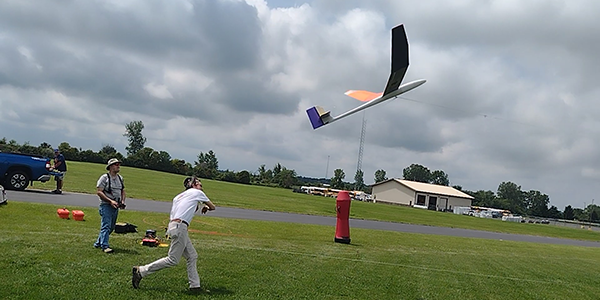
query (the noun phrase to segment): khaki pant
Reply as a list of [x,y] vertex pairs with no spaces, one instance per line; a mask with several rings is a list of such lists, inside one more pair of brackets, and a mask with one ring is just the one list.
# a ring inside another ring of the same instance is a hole
[[170,222],[167,231],[171,239],[171,243],[167,257],[162,258],[147,265],[139,267],[140,275],[144,277],[162,269],[177,265],[182,256],[187,260],[187,271],[190,288],[200,287],[200,281],[197,269],[197,253],[188,235],[187,224],[175,222]]

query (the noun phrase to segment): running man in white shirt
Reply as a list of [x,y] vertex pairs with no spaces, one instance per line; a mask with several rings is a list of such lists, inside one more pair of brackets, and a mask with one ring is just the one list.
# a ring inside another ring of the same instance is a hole
[[184,181],[185,191],[177,195],[173,200],[167,232],[171,239],[171,243],[167,256],[144,266],[134,266],[132,272],[132,284],[134,288],[138,288],[142,278],[162,269],[177,265],[182,256],[187,260],[187,270],[190,290],[198,292],[209,292],[201,287],[196,263],[198,255],[188,235],[188,227],[196,211],[201,207],[202,214],[216,209],[214,205],[202,190],[202,184],[198,178],[194,177],[187,177]]

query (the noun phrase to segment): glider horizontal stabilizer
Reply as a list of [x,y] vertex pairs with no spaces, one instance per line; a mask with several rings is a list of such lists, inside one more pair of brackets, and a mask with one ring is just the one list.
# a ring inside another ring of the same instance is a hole
[[318,106],[315,106],[308,109],[307,108],[307,113],[311,122],[313,129],[316,129],[323,126],[331,121],[330,111],[325,111],[322,107]]

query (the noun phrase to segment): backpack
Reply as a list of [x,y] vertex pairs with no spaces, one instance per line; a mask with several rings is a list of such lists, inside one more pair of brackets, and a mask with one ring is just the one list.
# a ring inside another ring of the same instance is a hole
[[120,223],[115,223],[115,228],[114,232],[117,233],[124,233],[122,234],[129,233],[133,233],[137,232],[137,226],[129,223],[119,222]]
[[[105,190],[105,193],[111,193],[112,195],[111,181],[110,174],[106,172],[108,184],[109,185],[105,186],[104,192]],[[122,190],[125,188],[123,181],[123,180],[120,174],[117,174],[117,175],[119,179],[121,184]]]

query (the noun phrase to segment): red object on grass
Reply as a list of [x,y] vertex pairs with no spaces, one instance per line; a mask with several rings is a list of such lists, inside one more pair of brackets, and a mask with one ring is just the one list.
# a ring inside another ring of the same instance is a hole
[[74,220],[79,221],[83,221],[84,219],[84,215],[85,215],[83,211],[79,210],[75,210],[72,212]]
[[60,218],[64,219],[68,219],[69,217],[69,213],[70,213],[68,209],[64,208],[59,208],[58,210],[57,208],[57,213]]
[[337,196],[336,201],[336,207],[337,217],[335,238],[334,240],[335,242],[349,244],[350,242],[349,217],[350,208],[351,200],[348,191],[340,191]]

